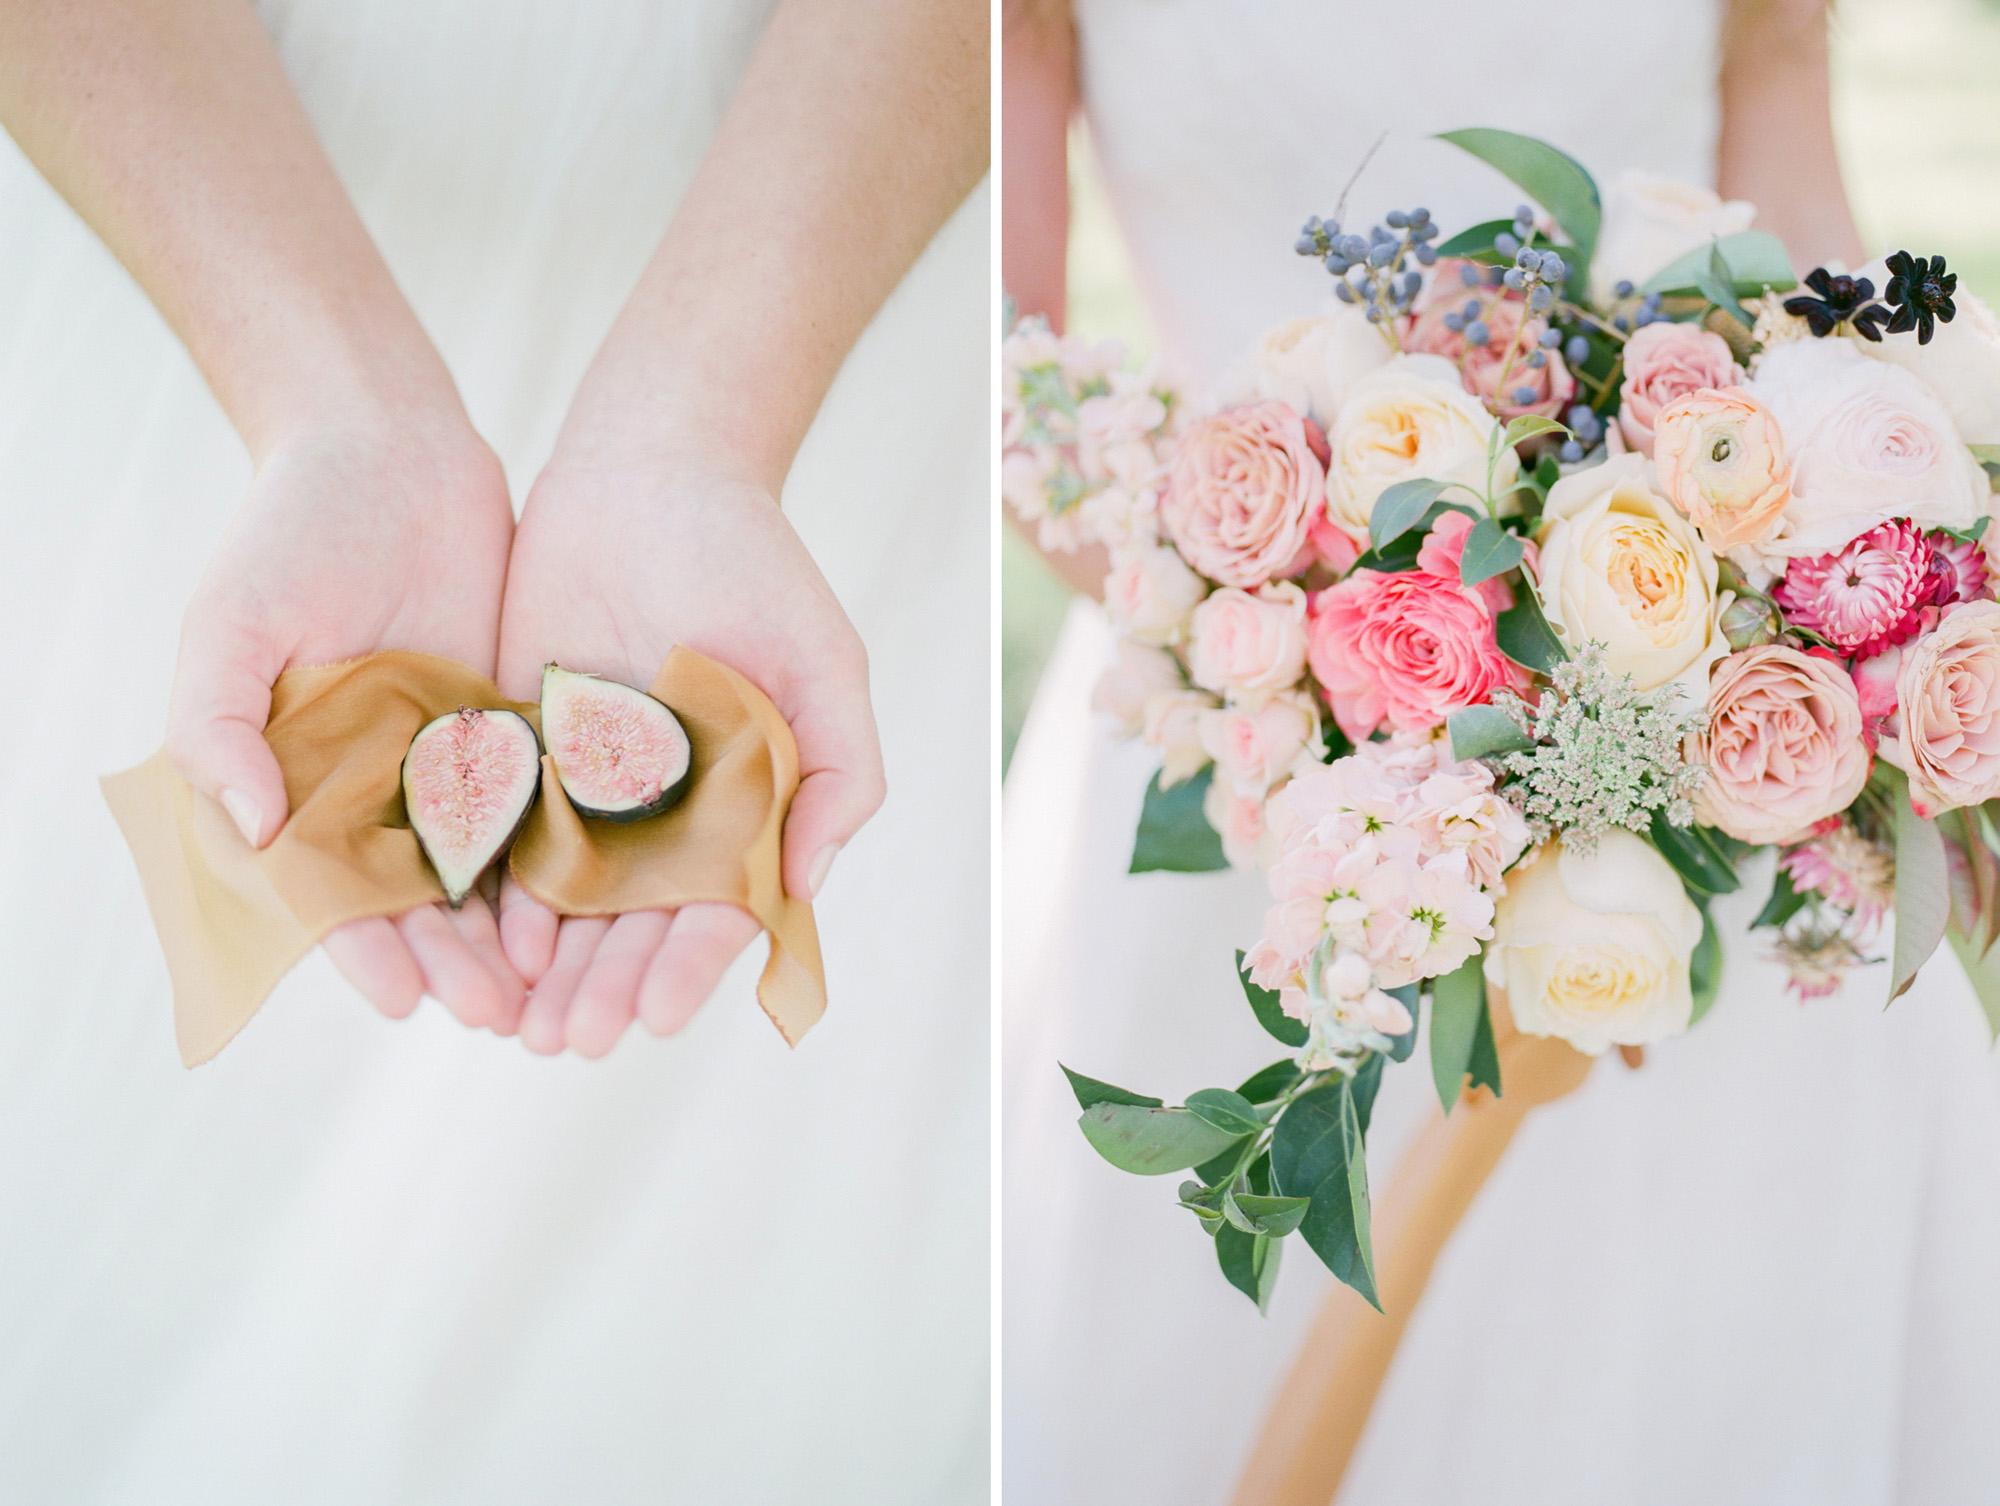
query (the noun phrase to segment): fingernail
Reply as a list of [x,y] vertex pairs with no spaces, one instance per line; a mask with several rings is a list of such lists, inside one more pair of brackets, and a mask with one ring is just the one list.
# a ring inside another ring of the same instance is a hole
[[234,789],[224,789],[219,796],[220,801],[250,845],[256,848],[260,824],[260,813],[257,806],[249,797]]
[[827,845],[815,858],[808,873],[809,898],[816,898],[826,879],[833,863],[840,850],[840,843]]

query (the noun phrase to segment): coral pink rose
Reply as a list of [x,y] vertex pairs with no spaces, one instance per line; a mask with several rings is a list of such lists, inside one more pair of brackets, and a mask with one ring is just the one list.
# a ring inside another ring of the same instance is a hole
[[1867,782],[1872,760],[1862,736],[1862,717],[1853,682],[1833,657],[1802,652],[1782,645],[1765,645],[1733,653],[1717,666],[1710,684],[1708,726],[1688,743],[1687,760],[1709,766],[1695,803],[1699,818],[1738,839],[1759,845],[1783,841],[1847,807]]
[[1927,819],[1943,810],[1978,804],[2000,795],[2000,602],[1985,601],[1956,606],[1947,612],[1935,630],[1904,648],[1896,682],[1902,717],[1901,746],[1913,807]]
[[1461,585],[1459,561],[1473,520],[1455,511],[1440,518],[1420,551],[1416,570],[1389,574],[1363,569],[1314,596],[1308,621],[1309,662],[1344,733],[1356,743],[1367,739],[1385,721],[1398,730],[1425,731],[1441,723],[1450,711],[1485,702],[1499,689],[1525,690],[1530,682],[1527,672],[1500,653],[1494,639],[1494,620],[1512,604],[1511,592],[1497,577],[1472,588]]
[[1696,524],[1709,547],[1719,553],[1772,535],[1791,496],[1792,470],[1786,459],[1783,435],[1769,410],[1746,390],[1734,387],[1699,390],[1672,401],[1655,416],[1653,454],[1662,491]]
[[1675,400],[1702,389],[1719,389],[1740,386],[1745,377],[1723,338],[1697,325],[1662,321],[1646,325],[1632,334],[1623,350],[1624,375],[1618,424],[1628,447],[1650,457],[1653,453],[1654,424],[1661,410]]
[[1307,603],[1304,591],[1294,582],[1274,582],[1252,593],[1233,588],[1218,590],[1196,608],[1191,622],[1188,661],[1192,682],[1247,706],[1259,704],[1273,693],[1292,688],[1304,673],[1307,649],[1305,623]]
[[1161,516],[1188,563],[1211,579],[1242,589],[1254,589],[1282,572],[1308,544],[1312,522],[1325,510],[1325,438],[1285,403],[1272,401],[1224,411],[1193,425],[1177,446]]

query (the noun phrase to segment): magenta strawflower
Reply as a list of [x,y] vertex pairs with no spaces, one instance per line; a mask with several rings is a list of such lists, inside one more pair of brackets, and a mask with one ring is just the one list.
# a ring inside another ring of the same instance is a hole
[[1934,532],[1927,538],[1933,553],[1933,573],[1941,582],[1935,604],[1941,608],[1954,603],[1978,600],[1987,597],[1990,571],[1985,553],[1978,542],[1969,542],[1945,532]]
[[1794,560],[1771,594],[1793,624],[1823,636],[1844,654],[1867,658],[1908,641],[1923,628],[1925,610],[1935,607],[1945,580],[1934,567],[1935,553],[1922,531],[1907,522],[1890,521],[1868,531],[1832,554]]

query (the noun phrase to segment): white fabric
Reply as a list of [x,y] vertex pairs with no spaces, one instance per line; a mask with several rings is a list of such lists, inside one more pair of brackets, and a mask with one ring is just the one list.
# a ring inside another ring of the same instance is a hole
[[[1576,1095],[1531,1117],[1439,1261],[1346,1479],[1346,1506],[1681,1506],[1909,1506],[1990,1498],[1999,1469],[2000,1105],[1984,1023],[1954,961],[1942,957],[1885,1013],[1883,968],[1862,975],[1845,996],[1799,1007],[1746,928],[1769,886],[1767,858],[1717,910],[1729,973],[1710,1015],[1631,1072],[1612,1054]],[[1282,1053],[1255,1026],[1231,970],[1231,951],[1254,940],[1267,895],[1256,874],[1127,876],[1132,830],[1155,755],[1114,738],[1087,702],[1113,643],[1101,612],[1073,609],[1014,756],[1004,817],[1004,1470],[1009,1506],[1143,1500],[1151,1506],[1220,1506],[1331,1276],[1294,1240],[1268,1318],[1226,1285],[1171,1183],[1117,1173],[1084,1143],[1057,1063],[1168,1098],[1237,1082]],[[1509,51],[1515,21],[1459,0],[1410,7],[1212,6],[1185,0],[1085,0],[1078,6],[1087,115],[1107,184],[1168,352],[1200,381],[1263,329],[1322,300],[1325,274],[1289,251],[1301,219],[1325,213],[1382,126],[1393,132],[1349,200],[1350,222],[1421,201],[1451,230],[1514,205],[1515,189],[1420,133],[1486,123],[1538,133],[1575,152],[1602,182],[1627,166],[1706,180],[1715,136],[1713,14],[1680,6],[1537,5],[1517,18],[1555,37],[1593,37],[1636,66],[1599,77],[1561,51]],[[1435,1101],[1422,1061],[1386,1073],[1369,1160],[1377,1188]]]
[[[0,1325],[0,1501],[135,1506],[399,1503],[965,1503],[987,1498],[988,474],[988,196],[983,187],[940,235],[856,349],[799,458],[785,504],[868,642],[891,791],[886,808],[840,858],[819,908],[832,1008],[799,1051],[788,1051],[751,999],[759,945],[679,1040],[631,1035],[605,1063],[530,1058],[517,1043],[463,1031],[434,1003],[400,1026],[381,1020],[315,955],[215,1063],[187,1073],[175,1058],[166,978],[131,864],[93,782],[158,745],[181,611],[249,472],[241,449],[179,346],[112,260],[10,146],[0,149],[0,637],[8,649],[10,733],[0,751]],[[336,165],[521,494],[545,456],[574,383],[685,187],[760,31],[768,5],[302,0],[263,12]]]

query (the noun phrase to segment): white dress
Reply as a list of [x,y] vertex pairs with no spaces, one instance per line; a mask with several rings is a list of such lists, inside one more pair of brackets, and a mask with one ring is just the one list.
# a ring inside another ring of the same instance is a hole
[[[1721,997],[1698,1029],[1652,1050],[1638,1072],[1609,1055],[1575,1095],[1531,1116],[1443,1254],[1382,1391],[1340,1496],[1350,1506],[1861,1506],[1994,1500],[2000,1484],[2000,1103],[1984,1025],[1955,962],[1942,958],[1885,1014],[1879,968],[1837,998],[1799,1007],[1745,928],[1769,887],[1768,859],[1718,911],[1729,968]],[[1155,754],[1117,741],[1087,701],[1113,641],[1098,610],[1073,607],[1008,775],[1004,831],[1004,1475],[1009,1506],[1220,1506],[1331,1276],[1294,1240],[1268,1318],[1224,1283],[1195,1220],[1173,1205],[1172,1181],[1120,1174],[1087,1147],[1057,1063],[1170,1099],[1238,1081],[1279,1054],[1243,1005],[1230,954],[1255,938],[1267,895],[1257,874],[1127,876],[1132,831]],[[1278,0],[1231,8],[1190,0],[1079,0],[1083,96],[1105,183],[1169,356],[1210,377],[1260,331],[1325,299],[1325,273],[1290,250],[1302,219],[1326,214],[1380,130],[1391,133],[1347,204],[1350,223],[1424,203],[1450,229],[1510,211],[1519,191],[1427,134],[1464,125],[1503,125],[1563,144],[1604,180],[1630,166],[1701,181],[1713,174],[1715,15],[1703,7],[1559,0],[1504,14],[1466,1],[1370,7]],[[1370,1158],[1378,1189],[1435,1095],[1421,1063],[1385,1073]],[[1511,46],[1517,21],[1555,38],[1595,38],[1629,69]]]
[[[989,206],[983,186],[940,234],[856,348],[799,457],[784,503],[868,643],[891,796],[837,865],[818,909],[832,1006],[798,1051],[787,1050],[752,1000],[760,943],[680,1039],[631,1034],[607,1061],[542,1060],[426,1006],[400,1026],[381,1019],[315,954],[212,1065],[185,1072],[175,1056],[167,979],[131,862],[93,780],[150,755],[161,738],[179,620],[211,546],[250,478],[244,453],[186,356],[125,274],[11,146],[0,142],[0,633],[8,666],[8,734],[0,751],[0,1502],[48,1506],[320,1506],[985,1501],[988,1471],[988,866]],[[760,33],[769,3],[643,4],[633,0],[298,0],[261,9],[340,175],[522,495],[548,451],[575,382],[685,189]]]

